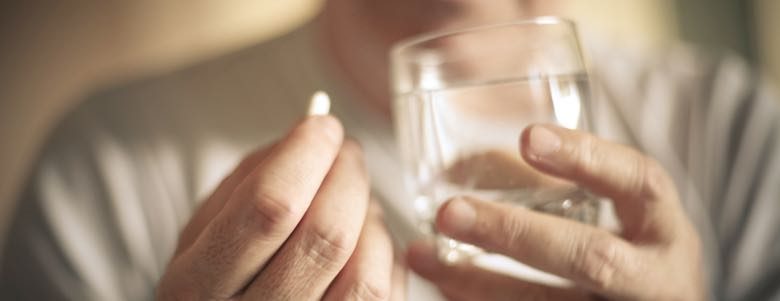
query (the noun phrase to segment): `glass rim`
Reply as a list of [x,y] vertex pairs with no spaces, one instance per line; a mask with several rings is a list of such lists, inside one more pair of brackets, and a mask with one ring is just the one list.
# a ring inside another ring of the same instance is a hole
[[390,53],[392,57],[398,57],[404,51],[417,45],[438,39],[464,34],[480,31],[515,26],[539,26],[562,25],[570,27],[576,35],[576,25],[574,21],[565,17],[555,16],[539,16],[531,18],[515,20],[511,21],[479,25],[455,29],[433,31],[417,35],[403,39],[395,43],[392,47]]

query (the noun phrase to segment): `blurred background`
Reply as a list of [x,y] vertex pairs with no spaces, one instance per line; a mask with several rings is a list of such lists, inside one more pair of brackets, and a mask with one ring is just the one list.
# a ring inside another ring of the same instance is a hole
[[[270,38],[310,19],[319,9],[322,0],[137,0],[131,1],[109,0],[64,0],[54,1],[33,0],[29,1],[3,1],[0,5],[0,242],[15,204],[15,197],[46,134],[62,114],[92,92],[103,87],[179,68],[228,53]],[[603,33],[607,39],[650,51],[684,41],[697,44],[706,49],[730,49],[745,57],[780,86],[780,6],[779,0],[571,0],[573,5],[568,15],[578,21],[583,28]]]

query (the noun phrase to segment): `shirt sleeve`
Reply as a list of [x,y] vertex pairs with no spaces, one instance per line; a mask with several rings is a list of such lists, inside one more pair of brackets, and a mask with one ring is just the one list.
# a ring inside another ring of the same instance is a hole
[[81,112],[70,117],[57,128],[46,144],[17,203],[17,208],[10,226],[2,259],[2,270],[0,276],[1,300],[137,300],[152,299],[154,287],[162,269],[151,260],[149,254],[161,251],[144,242],[145,234],[150,231],[143,215],[133,214],[138,207],[128,198],[129,190],[144,188],[138,185],[138,162],[114,135],[88,113]]
[[700,159],[698,173],[702,179],[711,179],[710,185],[700,184],[708,189],[704,193],[712,200],[712,222],[720,243],[719,247],[722,264],[720,281],[715,288],[717,295],[724,300],[766,300],[780,298],[780,114],[777,94],[765,79],[750,70],[744,62],[736,58],[729,58],[720,63],[717,73],[712,82],[711,104],[704,116],[705,126],[703,132],[709,134],[704,146],[717,150]]
[[656,57],[634,57],[608,56],[595,60],[597,77],[602,80],[604,101],[597,102],[595,121],[599,134],[632,145],[661,162],[675,181],[687,214],[695,225],[702,239],[709,283],[713,297],[718,300],[762,300],[780,297],[780,114],[780,100],[768,81],[742,59],[734,55],[705,53],[686,47],[678,47]]

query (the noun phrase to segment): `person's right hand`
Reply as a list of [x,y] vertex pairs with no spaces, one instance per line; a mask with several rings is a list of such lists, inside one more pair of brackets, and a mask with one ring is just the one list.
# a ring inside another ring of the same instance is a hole
[[272,146],[249,155],[220,185],[196,213],[182,232],[177,249],[157,289],[157,300],[348,300],[384,300],[402,297],[403,273],[394,260],[392,242],[382,222],[379,206],[370,204],[369,185],[360,148],[354,142],[344,141],[341,124],[331,116],[309,117],[298,125],[282,140]]

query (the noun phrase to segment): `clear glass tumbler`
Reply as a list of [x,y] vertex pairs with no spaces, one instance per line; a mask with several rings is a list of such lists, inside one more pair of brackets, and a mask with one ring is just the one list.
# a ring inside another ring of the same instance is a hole
[[[550,123],[571,129],[588,130],[589,83],[574,24],[567,20],[555,17],[540,17],[533,19],[423,35],[399,42],[391,52],[392,86],[394,94],[394,115],[397,137],[404,166],[406,184],[415,196],[415,207],[424,227],[433,231],[432,223],[437,209],[445,201],[456,196],[471,196],[486,201],[509,203],[595,225],[598,215],[598,199],[576,184],[542,174],[526,164],[519,154],[519,137],[525,127],[533,123]],[[478,254],[482,250],[437,234],[437,245],[440,257],[447,262],[454,262]]]

